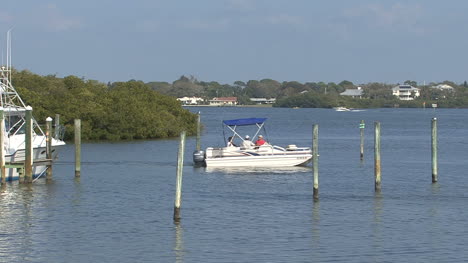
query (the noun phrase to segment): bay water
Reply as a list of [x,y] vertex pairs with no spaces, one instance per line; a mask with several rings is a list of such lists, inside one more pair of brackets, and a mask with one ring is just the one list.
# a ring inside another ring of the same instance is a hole
[[[465,247],[468,242],[468,160],[468,109],[368,109],[360,111],[338,112],[331,109],[301,109],[238,107],[189,107],[192,112],[200,111],[203,128],[201,143],[203,148],[224,145],[222,120],[253,117],[267,117],[267,141],[279,145],[312,146],[312,124],[319,124],[319,202],[312,200],[313,176],[312,167],[213,169],[193,166],[192,153],[195,149],[195,137],[187,137],[183,176],[181,220],[177,225],[172,221],[175,191],[178,139],[120,142],[89,142],[82,145],[81,178],[74,178],[74,145],[68,144],[62,150],[53,170],[53,182],[47,183],[45,179],[36,180],[32,185],[21,185],[14,181],[0,187],[0,262],[397,262],[464,262],[468,256]],[[374,192],[374,124],[377,120],[381,125],[382,192]],[[438,183],[431,183],[431,120],[435,116],[438,121]],[[362,119],[366,122],[364,160],[360,161],[360,147],[359,124]]]

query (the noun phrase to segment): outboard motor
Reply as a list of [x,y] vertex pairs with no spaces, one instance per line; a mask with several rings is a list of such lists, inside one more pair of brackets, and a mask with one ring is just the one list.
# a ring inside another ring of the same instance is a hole
[[194,151],[193,156],[193,161],[196,166],[200,166],[204,165],[205,161],[205,155],[204,151],[200,150],[201,151]]

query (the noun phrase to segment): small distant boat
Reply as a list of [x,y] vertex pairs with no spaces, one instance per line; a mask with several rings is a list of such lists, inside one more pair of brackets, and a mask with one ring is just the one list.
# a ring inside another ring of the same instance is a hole
[[334,107],[335,111],[351,111],[351,109],[344,107]]
[[[291,144],[284,148],[276,145],[266,143],[260,146],[245,147],[241,146],[213,147],[208,147],[203,157],[200,153],[194,153],[194,159],[196,162],[203,163],[208,167],[288,167],[308,164],[312,157],[312,152],[310,147],[301,147]],[[257,137],[264,126],[266,118],[249,118],[245,119],[225,120],[222,123],[233,133],[231,138],[236,138],[244,142],[244,137],[239,134],[238,128],[244,126],[253,126],[258,128],[253,138]]]

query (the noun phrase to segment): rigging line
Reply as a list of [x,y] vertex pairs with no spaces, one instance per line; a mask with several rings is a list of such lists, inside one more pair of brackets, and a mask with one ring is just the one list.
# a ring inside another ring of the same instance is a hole
[[45,170],[40,173],[38,177],[37,177],[32,181],[34,182],[44,175],[47,169],[47,167]]

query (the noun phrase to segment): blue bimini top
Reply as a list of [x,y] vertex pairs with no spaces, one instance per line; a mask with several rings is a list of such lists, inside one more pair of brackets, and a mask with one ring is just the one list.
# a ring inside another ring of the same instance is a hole
[[225,125],[230,126],[244,126],[251,125],[260,124],[264,123],[267,119],[268,118],[245,118],[243,119],[225,120],[223,122]]

